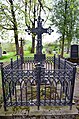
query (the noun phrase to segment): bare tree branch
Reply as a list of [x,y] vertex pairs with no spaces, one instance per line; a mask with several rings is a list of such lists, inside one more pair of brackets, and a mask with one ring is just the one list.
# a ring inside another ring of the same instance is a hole
[[38,0],[39,3],[41,8],[42,8],[45,14],[46,14],[46,10],[45,12],[44,7],[40,0]]

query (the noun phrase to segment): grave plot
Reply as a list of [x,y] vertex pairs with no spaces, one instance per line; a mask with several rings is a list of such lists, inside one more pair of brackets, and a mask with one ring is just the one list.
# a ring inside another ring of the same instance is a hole
[[45,33],[49,33],[49,36],[53,31],[50,27],[48,28],[43,28],[42,25],[42,21],[43,21],[40,16],[39,16],[37,20],[37,27],[32,29],[30,28],[27,30],[25,30],[31,33],[35,33],[37,36],[37,42],[36,53],[33,58],[27,57],[29,58],[24,58],[23,55],[21,55],[19,60],[17,56],[17,60],[13,62],[12,58],[11,61],[11,63],[5,67],[3,67],[3,64],[1,65],[2,79],[3,94],[4,104],[4,109],[5,111],[8,106],[37,106],[39,110],[40,106],[44,106],[48,105],[51,106],[56,105],[54,106],[65,105],[70,105],[68,106],[72,107],[73,96],[74,90],[75,77],[76,71],[76,65],[65,60],[66,59],[61,59],[59,55],[57,58],[54,54],[54,57],[47,57],[47,59],[45,54],[42,54],[42,34]]
[[73,64],[67,61],[60,58],[61,57],[57,57],[53,56],[55,57],[50,57],[46,59],[47,60],[43,62],[44,66],[42,67],[40,63],[35,62],[34,59],[30,58],[25,58],[25,60],[24,62],[20,62],[23,61],[17,58],[17,60],[13,62],[11,58],[11,63],[5,67],[3,67],[1,68],[2,72],[3,89],[4,105],[5,111],[7,106],[37,106],[39,110],[40,105],[41,106],[51,105],[49,106],[58,105],[67,105],[72,106],[73,95],[75,78],[76,68]]

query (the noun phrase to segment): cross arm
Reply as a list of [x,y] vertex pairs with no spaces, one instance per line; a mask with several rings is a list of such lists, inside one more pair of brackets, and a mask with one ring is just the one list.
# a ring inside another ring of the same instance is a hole
[[47,32],[50,36],[52,32],[54,32],[53,28],[52,30],[51,28],[50,26],[47,30]]

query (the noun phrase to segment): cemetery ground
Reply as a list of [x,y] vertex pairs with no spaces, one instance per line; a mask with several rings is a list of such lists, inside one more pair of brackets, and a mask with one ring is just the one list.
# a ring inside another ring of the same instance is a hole
[[[0,75],[0,114],[5,114],[3,115],[12,114],[17,114],[18,112],[18,114],[27,112],[28,113],[31,108],[32,107],[9,107],[7,111],[5,113],[3,106],[2,92],[2,85],[1,81],[2,83],[1,78],[1,73]],[[9,63],[7,62],[10,62],[10,58],[13,58],[15,61],[16,57],[15,52],[10,52],[12,53],[8,53],[7,55],[2,56],[2,58],[0,58],[0,62],[4,62],[5,65]],[[42,108],[40,108],[44,110],[44,109],[49,111],[50,110],[56,110],[54,109],[59,110],[61,110],[61,107],[53,107],[47,106]],[[33,54],[30,54],[29,51],[27,52],[25,52],[25,56],[33,56]],[[79,87],[78,83],[79,85],[78,81],[79,83],[79,75],[78,75],[76,79],[77,79],[77,82],[76,89]],[[77,100],[75,99],[77,109],[78,107],[79,109],[79,102],[77,98]],[[79,74],[79,68],[77,68],[77,73]],[[63,107],[65,108],[66,111],[68,108],[68,106]],[[47,56],[52,56],[52,54],[51,54]],[[78,97],[79,95],[77,91]],[[79,117],[76,118],[79,119]],[[39,115],[41,114],[36,114]],[[36,110],[36,107],[35,108]]]

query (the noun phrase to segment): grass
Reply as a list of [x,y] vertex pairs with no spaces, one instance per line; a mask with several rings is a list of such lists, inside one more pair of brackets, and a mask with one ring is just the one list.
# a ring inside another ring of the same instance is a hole
[[[9,52],[9,53],[2,55],[1,59],[0,57],[0,62],[10,62],[10,59],[13,58],[13,60],[16,60],[16,53],[14,52]],[[25,51],[24,54],[25,58],[26,56],[30,56],[29,57],[34,55],[35,54],[31,54],[29,51]]]
[[[16,60],[16,53],[14,52],[9,52],[6,54],[2,55],[1,59],[0,57],[0,62],[10,62],[10,59],[13,58],[13,60]],[[29,52],[30,51],[24,51],[24,57],[34,57],[34,54]],[[51,57],[55,55],[53,54],[47,54],[45,55],[50,57],[51,55]],[[69,54],[64,53],[64,57],[69,57]]]
[[35,56],[33,55],[35,54],[28,52],[30,51],[24,51],[24,57],[28,57],[26,56],[31,57]]
[[65,59],[66,58],[70,57],[70,55],[65,53],[64,54]]
[[[16,60],[16,56],[15,52],[9,52],[9,53],[2,55],[1,59],[0,57],[0,62],[4,62],[2,63],[6,62],[10,62],[10,59],[13,58],[13,60]],[[29,52],[30,51],[24,51],[24,57],[34,57],[34,54]],[[54,55],[52,54],[46,54],[46,56],[50,56],[49,57]]]
[[9,53],[2,55],[1,59],[0,57],[0,62],[9,62],[11,58],[15,59],[16,55],[15,56],[15,52],[9,52]]

